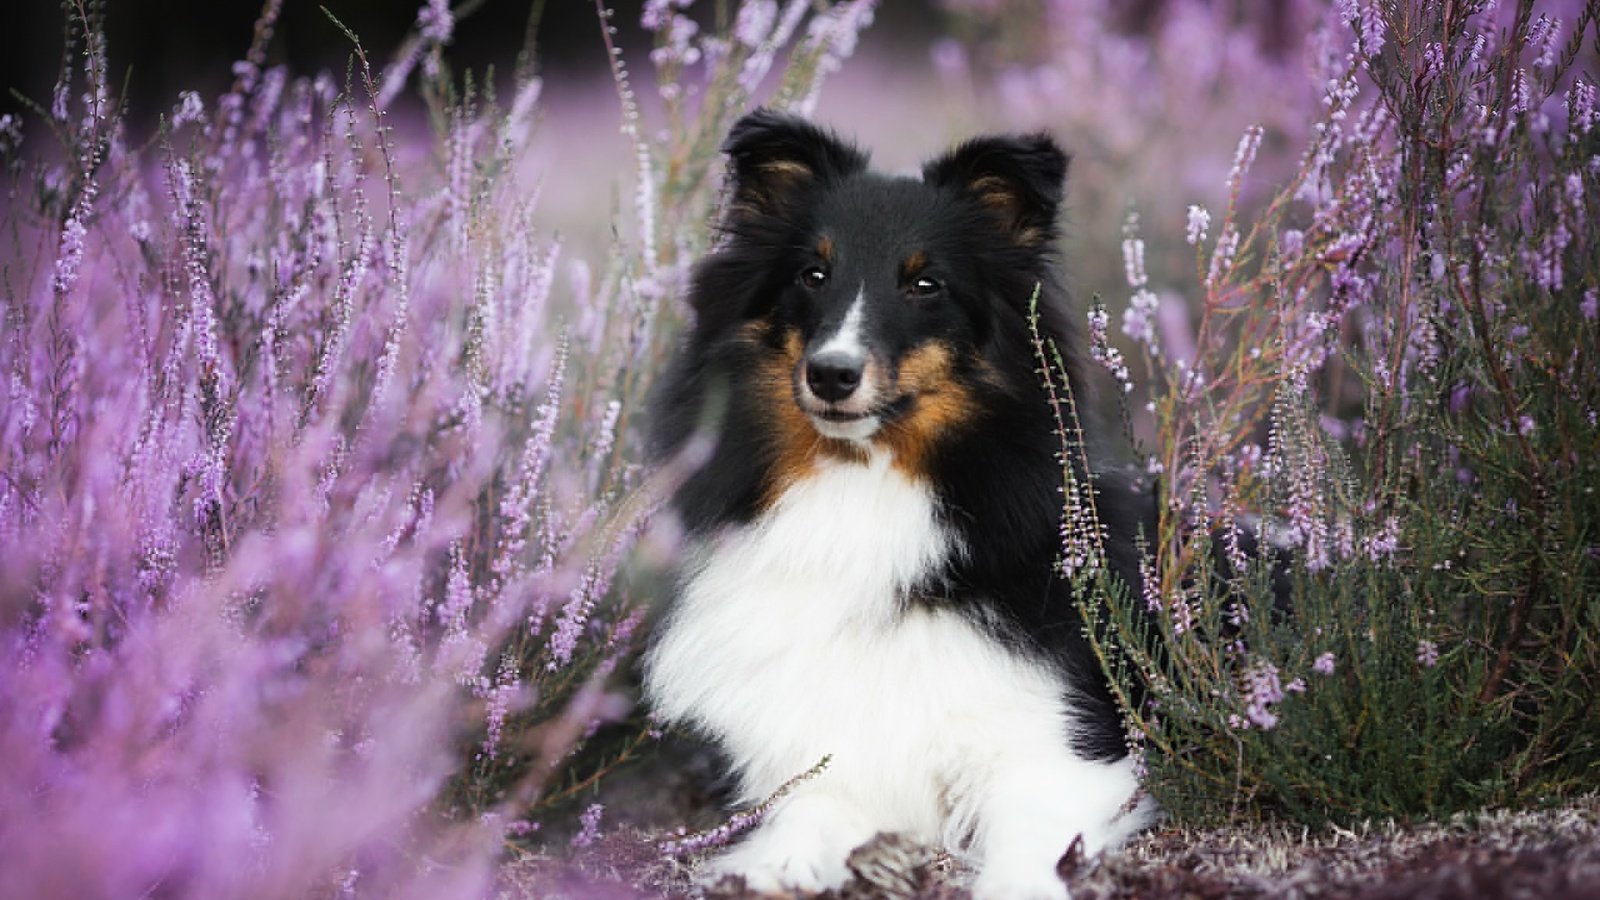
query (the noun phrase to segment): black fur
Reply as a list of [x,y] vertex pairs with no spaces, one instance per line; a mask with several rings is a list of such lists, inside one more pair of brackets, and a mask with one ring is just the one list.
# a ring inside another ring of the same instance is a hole
[[[1082,350],[1059,270],[1057,220],[1069,160],[1046,134],[981,137],[927,163],[922,180],[871,173],[864,153],[805,121],[762,110],[739,121],[723,147],[730,159],[731,190],[720,245],[697,267],[690,297],[696,321],[655,397],[652,448],[658,462],[673,458],[699,429],[709,429],[715,442],[709,463],[687,476],[672,504],[693,536],[757,516],[781,451],[767,422],[773,414],[769,398],[752,389],[750,375],[789,329],[807,337],[837,325],[859,285],[876,296],[910,291],[895,266],[910,252],[921,251],[942,289],[937,297],[907,296],[900,313],[878,320],[875,332],[890,359],[918,341],[936,340],[956,351],[952,376],[977,399],[972,414],[938,434],[921,472],[935,488],[946,523],[960,534],[968,551],[906,601],[951,605],[981,621],[996,637],[1037,651],[1065,670],[1086,718],[1075,749],[1097,759],[1123,755],[1123,733],[1112,697],[1088,649],[1072,596],[1053,566],[1061,550],[1061,446],[1028,335],[1027,307],[1037,288],[1041,330],[1074,365]],[[1115,475],[1104,474],[1095,481],[1113,569],[1133,588],[1138,582],[1135,537],[1154,530],[1155,504]],[[813,292],[797,282],[797,273],[816,263],[816,240],[824,232],[836,249],[829,286]],[[770,340],[753,346],[741,329],[760,322]],[[1081,370],[1070,372],[1082,408],[1088,407]],[[1081,472],[1097,467],[1080,458],[1071,461]]]

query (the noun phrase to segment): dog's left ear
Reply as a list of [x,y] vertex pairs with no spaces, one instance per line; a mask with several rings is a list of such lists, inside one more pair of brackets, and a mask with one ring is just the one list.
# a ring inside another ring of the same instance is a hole
[[982,137],[966,142],[949,153],[927,163],[923,169],[924,182],[967,192],[997,216],[1005,229],[1021,245],[1041,245],[1055,239],[1057,211],[1062,198],[1069,159],[1048,134]]

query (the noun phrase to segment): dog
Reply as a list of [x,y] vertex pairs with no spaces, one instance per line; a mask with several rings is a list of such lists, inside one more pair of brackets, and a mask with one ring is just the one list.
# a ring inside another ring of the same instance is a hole
[[[725,141],[729,181],[718,243],[696,267],[689,294],[694,323],[655,392],[650,444],[658,464],[699,454],[670,497],[688,544],[672,599],[653,629],[643,666],[645,696],[657,717],[709,737],[726,754],[741,802],[754,803],[779,794],[759,827],[710,864],[709,878],[737,875],[756,891],[822,891],[848,881],[847,855],[880,833],[894,833],[971,859],[979,898],[1060,898],[1068,895],[1057,864],[1076,839],[1088,854],[1119,844],[1158,814],[1139,789],[1117,706],[1092,652],[1071,586],[1061,574],[1064,464],[1088,478],[1087,452],[1065,441],[1040,372],[1029,321],[1066,356],[1077,388],[1077,343],[1055,248],[1068,158],[1047,134],[981,136],[927,162],[918,177],[875,173],[862,149],[805,120],[762,109],[738,120]],[[1104,474],[1093,481],[1110,570],[1137,586],[1137,533],[1154,534],[1155,503],[1126,479]],[[826,757],[819,775],[794,783]]]

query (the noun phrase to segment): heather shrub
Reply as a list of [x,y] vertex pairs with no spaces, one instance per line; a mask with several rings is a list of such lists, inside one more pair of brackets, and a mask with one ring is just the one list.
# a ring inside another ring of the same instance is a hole
[[[587,790],[618,762],[650,746],[641,722],[599,753],[587,746],[599,727],[633,715],[623,670],[644,612],[638,589],[673,545],[671,523],[646,524],[658,496],[635,462],[640,407],[666,340],[686,263],[710,238],[704,216],[716,185],[708,167],[725,120],[781,79],[779,99],[808,103],[872,12],[867,2],[816,12],[801,2],[696,38],[672,4],[647,4],[665,88],[686,83],[671,54],[715,54],[694,97],[675,96],[662,136],[644,129],[621,58],[613,54],[624,132],[638,159],[632,215],[611,247],[569,249],[541,217],[523,162],[543,85],[526,65],[502,104],[490,78],[452,72],[445,53],[455,21],[447,3],[423,4],[412,37],[381,67],[355,41],[343,76],[307,76],[264,65],[280,3],[268,0],[231,89],[216,99],[185,92],[155,127],[124,118],[96,3],[70,4],[66,61],[53,97],[0,124],[7,192],[0,277],[0,548],[0,893],[7,896],[482,895],[507,840],[536,836],[547,813],[583,807]],[[426,116],[406,107],[411,84],[420,84]],[[592,836],[602,810],[588,804],[581,827]]]
[[[1592,703],[1600,676],[1600,500],[1599,245],[1593,225],[1600,151],[1594,95],[1600,47],[1594,5],[1417,3],[1347,3],[1332,11],[1312,40],[1348,48],[1317,75],[1325,93],[1292,177],[1253,209],[1239,200],[1263,150],[1259,127],[1240,139],[1221,208],[1192,207],[1185,223],[1193,274],[1147,272],[1144,233],[1131,221],[1123,245],[1129,297],[1117,341],[1103,306],[1090,312],[1091,351],[1134,405],[1146,398],[1157,436],[1143,451],[1163,506],[1143,582],[1094,621],[1103,662],[1127,689],[1132,746],[1149,770],[1148,788],[1181,820],[1279,813],[1307,822],[1430,815],[1482,805],[1532,803],[1589,789],[1600,762],[1600,721]],[[1189,292],[1193,331],[1158,326],[1154,278],[1163,276]],[[1082,565],[1083,534],[1095,534],[1086,494],[1070,483],[1064,560]],[[1278,549],[1251,553],[1256,527]],[[1087,582],[1097,579],[1092,565],[1072,571]]]

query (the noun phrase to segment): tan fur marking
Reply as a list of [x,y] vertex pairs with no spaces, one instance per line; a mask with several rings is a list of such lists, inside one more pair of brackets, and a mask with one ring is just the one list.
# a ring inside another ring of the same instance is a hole
[[977,408],[971,393],[952,376],[954,362],[950,348],[940,343],[930,343],[911,351],[901,362],[894,391],[895,396],[912,396],[912,407],[906,415],[885,425],[880,438],[892,451],[894,465],[912,477],[924,476],[933,449],[942,431],[971,417]]
[[786,197],[799,185],[814,178],[814,172],[804,164],[791,160],[775,160],[757,164],[757,176],[749,179],[741,179],[738,189],[738,195],[730,206],[729,215],[741,218],[752,218],[782,206]]
[[1017,229],[1014,233],[1014,237],[1017,243],[1023,245],[1034,245],[1042,243],[1045,237],[1045,233],[1042,229],[1034,227],[1025,227]]
[[901,278],[908,280],[917,276],[925,269],[928,263],[928,256],[921,250],[916,250],[905,258],[901,266]]
[[1000,217],[1006,228],[1011,230],[1013,239],[1020,245],[1029,246],[1042,243],[1046,236],[1045,230],[1035,226],[1024,225],[1022,221],[1022,200],[1015,192],[1010,184],[1003,179],[991,175],[981,177],[973,181],[969,186],[983,204],[989,207]]
[[[1003,213],[1013,214],[1019,204],[1019,199],[1005,180],[995,176],[983,176],[971,183],[970,188],[984,203]],[[1014,216],[1008,214],[1008,219]]]
[[816,249],[818,256],[826,262],[831,264],[833,260],[834,245],[830,238],[826,236],[822,236],[818,241]]
[[792,178],[811,178],[812,170],[804,164],[791,160],[774,160],[759,164],[758,168],[765,173],[778,177],[787,179]]

